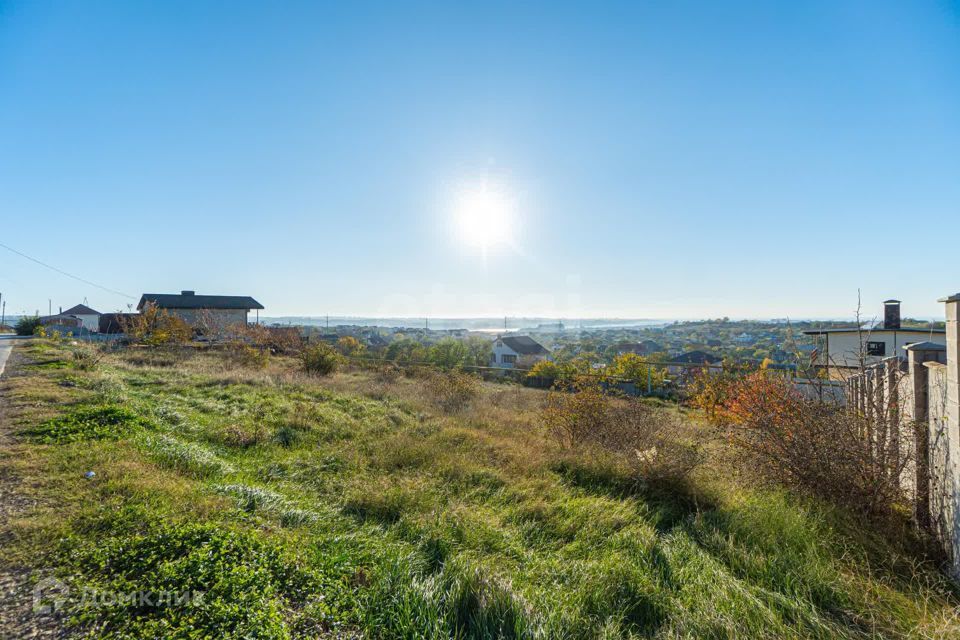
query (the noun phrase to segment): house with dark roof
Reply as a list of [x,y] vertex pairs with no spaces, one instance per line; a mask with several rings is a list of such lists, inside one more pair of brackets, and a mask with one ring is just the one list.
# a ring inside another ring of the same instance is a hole
[[617,355],[621,355],[628,353],[644,356],[663,351],[663,347],[654,341],[648,339],[640,342],[625,342],[617,344],[615,348]]
[[716,355],[700,350],[694,350],[672,357],[667,369],[669,374],[677,375],[692,371],[720,372],[723,369],[722,358]]
[[84,329],[88,331],[95,332],[99,330],[99,319],[101,314],[95,310],[83,304],[79,304],[64,311],[62,310],[56,315],[41,317],[41,323],[47,326],[51,326],[56,325],[65,327],[80,328]]
[[491,366],[502,368],[513,368],[519,366],[524,368],[549,357],[550,353],[545,347],[528,336],[507,335],[497,337],[493,344],[493,354],[491,360]]
[[242,323],[246,325],[249,311],[265,309],[262,305],[250,296],[197,295],[194,291],[185,290],[178,294],[166,294],[144,293],[137,306],[138,311],[142,311],[148,305],[152,305],[182,319],[192,326],[201,327],[206,324],[213,324],[223,327]]
[[884,320],[872,326],[866,325],[808,330],[803,332],[816,340],[816,354],[813,364],[818,367],[827,369],[829,374],[841,377],[850,371],[879,362],[885,358],[893,356],[905,359],[904,347],[915,343],[926,342],[942,345],[946,345],[946,331],[941,329],[901,326],[901,301],[892,299],[884,302]]

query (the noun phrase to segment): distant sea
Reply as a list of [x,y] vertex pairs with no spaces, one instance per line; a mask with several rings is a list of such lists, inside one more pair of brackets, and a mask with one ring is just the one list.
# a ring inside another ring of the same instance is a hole
[[281,317],[260,317],[260,323],[267,324],[317,326],[324,327],[351,326],[397,328],[428,328],[438,330],[465,329],[470,331],[494,333],[504,331],[533,330],[557,330],[562,322],[563,328],[569,330],[607,328],[632,328],[662,326],[672,321],[659,319],[561,319],[536,317],[499,319],[491,318],[387,318],[336,316],[285,316]]

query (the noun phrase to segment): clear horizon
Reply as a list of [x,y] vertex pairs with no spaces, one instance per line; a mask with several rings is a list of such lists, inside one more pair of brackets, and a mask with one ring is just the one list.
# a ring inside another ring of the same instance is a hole
[[82,283],[0,247],[0,288],[9,316],[88,302],[102,312],[124,309],[146,291],[252,295],[271,317],[335,314],[368,317],[798,318],[852,319],[860,290],[864,318],[876,317],[887,297],[902,299],[904,316],[938,319],[944,312],[937,299],[960,291],[952,250],[936,241],[960,232],[960,5],[948,2],[529,3],[456,6],[447,3],[285,4],[281,6],[204,2],[134,3],[3,2],[0,17],[0,243],[98,286]]

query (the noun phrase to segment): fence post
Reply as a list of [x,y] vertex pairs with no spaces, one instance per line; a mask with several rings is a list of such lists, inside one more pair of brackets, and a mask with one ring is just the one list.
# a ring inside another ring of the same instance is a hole
[[939,300],[945,304],[946,326],[946,379],[945,402],[947,463],[942,472],[945,476],[942,483],[947,490],[946,498],[949,503],[948,539],[944,541],[948,555],[951,559],[951,573],[954,579],[960,581],[960,293]]
[[942,363],[945,359],[946,347],[932,342],[923,342],[905,346],[908,356],[909,393],[912,401],[906,408],[913,428],[915,447],[915,490],[914,517],[918,526],[929,531],[931,525],[930,502],[931,486],[930,482],[929,419],[929,369],[923,363],[933,361]]

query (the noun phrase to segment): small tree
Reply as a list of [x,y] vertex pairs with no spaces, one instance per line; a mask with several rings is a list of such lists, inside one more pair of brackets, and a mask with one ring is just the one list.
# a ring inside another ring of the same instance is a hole
[[139,314],[123,317],[120,322],[125,334],[134,342],[155,346],[173,344],[182,344],[190,340],[193,332],[191,328],[183,319],[157,307],[155,304],[148,302]]
[[341,336],[336,343],[336,349],[342,356],[351,357],[362,355],[365,350],[365,346],[354,337],[350,336]]
[[36,329],[42,326],[41,319],[37,316],[24,316],[19,319],[15,327],[16,334],[20,336],[29,336],[34,335]]
[[660,387],[664,381],[663,369],[655,367],[647,362],[645,358],[633,353],[625,353],[615,357],[607,371],[610,376],[619,379],[629,380],[639,384],[645,384],[649,380],[653,386]]
[[451,338],[443,338],[430,348],[430,361],[437,366],[446,369],[450,369],[462,367],[469,359],[470,354],[468,348],[462,341]]
[[324,376],[332,374],[337,369],[339,358],[337,352],[328,344],[322,342],[308,346],[301,352],[300,357],[303,368],[306,372],[313,375]]

